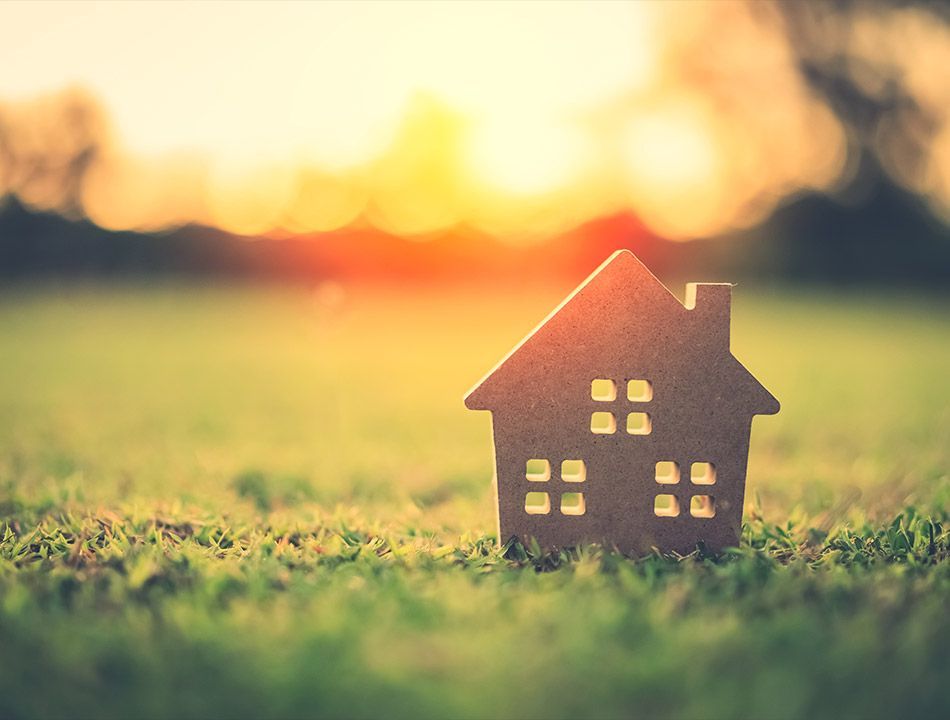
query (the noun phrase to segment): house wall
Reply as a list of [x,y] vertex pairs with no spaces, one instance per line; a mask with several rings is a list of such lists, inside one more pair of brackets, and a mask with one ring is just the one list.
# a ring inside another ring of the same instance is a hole
[[[714,548],[735,544],[740,529],[751,421],[754,413],[773,411],[773,400],[729,353],[729,286],[694,286],[696,306],[687,310],[630,254],[618,253],[519,345],[467,398],[468,408],[492,410],[494,426],[501,538],[534,536],[546,547],[570,545],[583,540],[607,541],[629,551],[649,550],[654,545],[663,550],[691,551],[699,540]],[[715,463],[718,477],[714,486],[693,486],[689,478],[690,463],[700,461]],[[588,470],[585,483],[563,483],[557,471],[562,460],[583,460]],[[679,462],[681,478],[677,485],[658,486],[654,472],[658,461]],[[585,515],[567,516],[560,512],[559,501],[564,492],[584,492]],[[675,494],[681,506],[677,517],[657,517],[653,505],[658,494]],[[715,517],[692,517],[689,498],[701,494],[716,498]],[[548,514],[526,514],[525,494],[546,491],[552,504]],[[529,458],[551,462],[551,479],[532,483],[524,475]],[[631,412],[649,413],[652,424],[649,434],[629,434],[623,425]],[[591,415],[596,412],[611,412],[618,426],[613,434],[591,433]],[[626,396],[625,382],[634,378],[652,383],[652,399],[632,400]],[[602,402],[592,397],[591,382],[598,378],[616,383],[616,397]]]
[[[500,540],[535,537],[544,548],[563,547],[586,541],[602,542],[628,552],[645,552],[656,546],[664,551],[691,552],[699,541],[714,549],[737,544],[740,531],[752,415],[736,411],[735,405],[706,383],[689,382],[681,367],[648,372],[589,371],[571,383],[535,381],[522,406],[493,412]],[[601,403],[590,398],[590,379],[612,374],[620,381],[649,374],[655,392],[650,402],[629,402],[620,387],[617,400]],[[613,412],[619,422],[615,434],[595,434],[590,431],[591,412]],[[651,433],[633,436],[625,431],[624,418],[628,412],[650,412]],[[713,485],[696,485],[689,480],[692,462],[713,462],[717,476]],[[524,507],[527,492],[548,492],[551,508],[548,514],[527,514]],[[563,481],[560,476],[561,461],[584,460],[587,478],[581,483]],[[585,513],[579,516],[561,514],[559,501],[564,492],[584,494]],[[708,495],[715,499],[715,517],[694,517],[689,513],[692,495]],[[531,458],[550,462],[550,480],[532,483],[526,477],[526,464]],[[676,496],[680,513],[674,517],[656,516],[653,504],[660,493]],[[656,462],[677,462],[680,476],[677,484],[659,484],[656,480]]]

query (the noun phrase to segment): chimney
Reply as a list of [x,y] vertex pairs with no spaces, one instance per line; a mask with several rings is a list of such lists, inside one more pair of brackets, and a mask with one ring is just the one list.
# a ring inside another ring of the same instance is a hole
[[730,332],[731,292],[733,285],[729,283],[687,283],[684,305],[692,314],[697,322],[704,326],[708,335],[713,342],[728,350],[730,346]]

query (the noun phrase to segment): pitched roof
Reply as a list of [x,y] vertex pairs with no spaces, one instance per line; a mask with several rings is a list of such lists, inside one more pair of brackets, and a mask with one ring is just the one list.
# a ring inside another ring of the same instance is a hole
[[[588,325],[592,319],[614,312],[629,312],[629,308],[642,308],[650,314],[665,313],[672,317],[684,317],[690,312],[649,270],[630,250],[620,250],[615,252],[546,317],[465,395],[465,405],[470,409],[490,410],[501,404],[510,386],[518,384],[517,373],[511,371],[512,359],[525,353],[530,356],[532,348],[539,347],[552,335],[552,329],[559,325]],[[775,414],[779,408],[778,402],[739,361],[726,350],[730,378],[747,392],[748,404],[754,414]]]

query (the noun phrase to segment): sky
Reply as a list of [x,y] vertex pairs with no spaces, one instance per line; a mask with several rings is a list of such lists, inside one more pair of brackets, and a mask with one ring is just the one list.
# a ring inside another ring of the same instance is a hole
[[333,166],[359,163],[381,149],[414,92],[431,92],[486,124],[484,143],[492,144],[494,126],[560,118],[645,80],[653,57],[649,44],[646,6],[625,4],[585,5],[565,4],[533,5],[410,3],[89,3],[84,2],[5,4],[0,11],[0,66],[16,70],[0,74],[0,95],[8,98],[25,97],[76,83],[92,90],[108,106],[123,142],[148,155],[194,148],[240,161],[287,156],[307,158]]
[[35,100],[77,87],[100,103],[109,128],[109,142],[84,189],[84,211],[104,227],[156,228],[196,220],[246,234],[325,231],[363,221],[397,234],[423,235],[463,224],[500,235],[531,237],[557,232],[601,214],[632,210],[659,234],[688,240],[757,222],[789,194],[811,189],[830,190],[847,178],[849,137],[832,112],[806,85],[798,72],[776,12],[742,3],[461,3],[408,2],[308,3],[186,3],[4,2],[0,9],[0,101],[28,115]]

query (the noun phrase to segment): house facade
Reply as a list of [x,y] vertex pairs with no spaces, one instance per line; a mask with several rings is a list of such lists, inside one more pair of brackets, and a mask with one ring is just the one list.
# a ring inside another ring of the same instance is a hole
[[632,554],[656,549],[687,553],[701,543],[713,550],[737,544],[740,533],[752,417],[779,412],[779,402],[731,355],[729,339],[731,284],[688,284],[686,303],[680,303],[630,251],[620,251],[611,256],[465,397],[467,408],[492,412],[499,540],[536,538],[542,547],[550,549],[596,541]]

